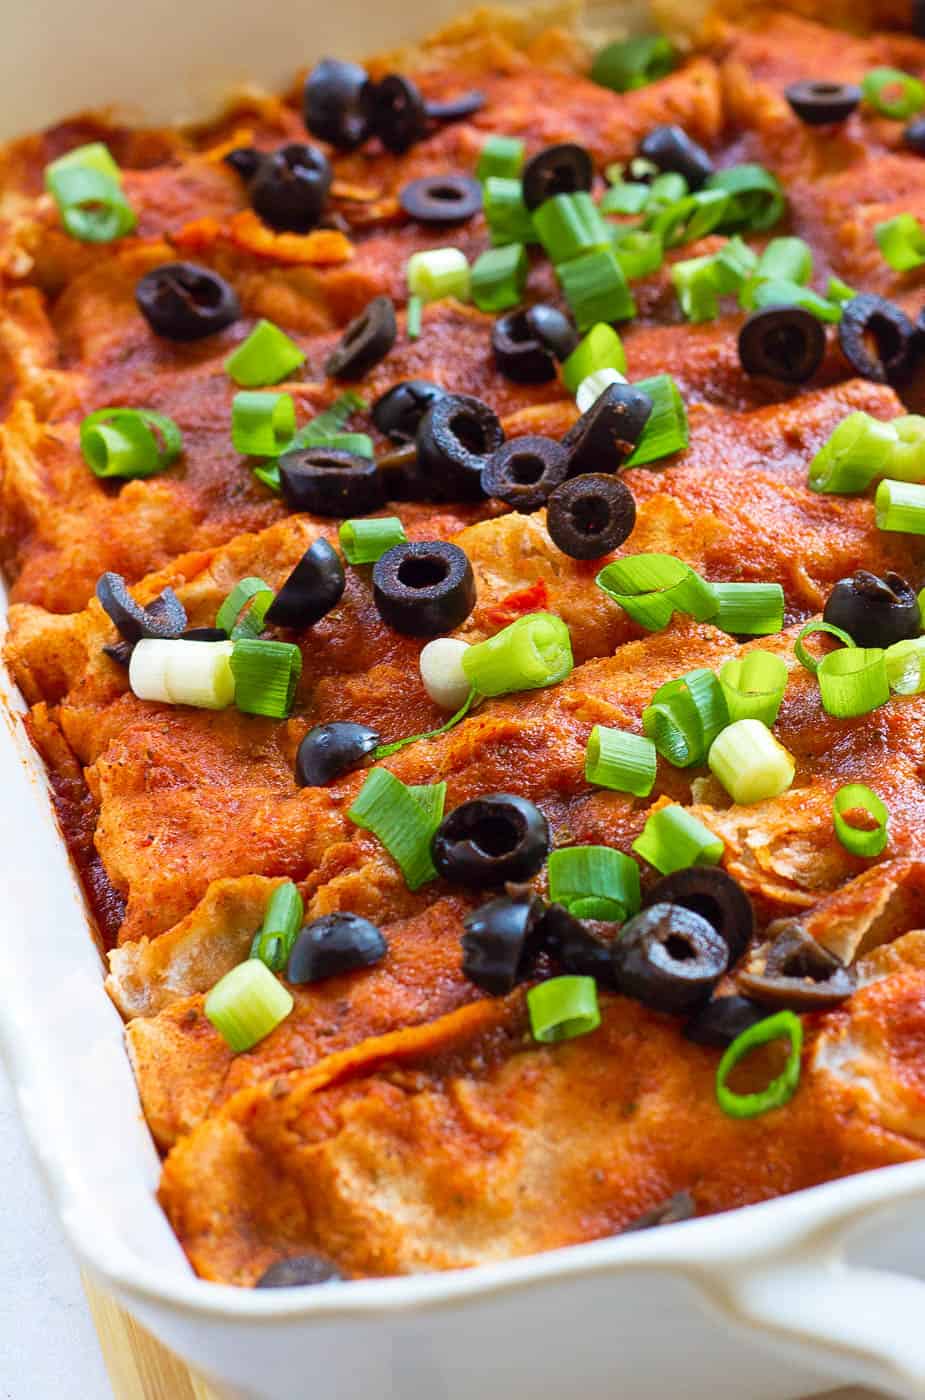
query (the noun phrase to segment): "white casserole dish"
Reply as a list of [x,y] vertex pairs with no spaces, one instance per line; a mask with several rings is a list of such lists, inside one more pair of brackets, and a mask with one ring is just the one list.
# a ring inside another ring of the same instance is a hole
[[[464,1273],[354,1283],[307,1293],[241,1291],[196,1280],[154,1198],[159,1163],[142,1117],[116,1011],[104,993],[99,955],[88,933],[80,890],[55,823],[44,773],[22,730],[11,681],[0,671],[0,828],[6,919],[0,950],[0,1038],[28,1131],[68,1234],[84,1266],[164,1342],[231,1393],[282,1400],[307,1391],[322,1400],[505,1400],[513,1394],[544,1400],[579,1392],[584,1400],[659,1400],[668,1395],[717,1400],[781,1400],[839,1383],[862,1382],[907,1398],[925,1394],[925,1162],[873,1172],[750,1209]],[[37,127],[107,97],[159,120],[207,115],[224,89],[243,77],[276,86],[289,78],[294,64],[320,54],[371,51],[433,27],[460,6],[452,0],[407,0],[401,12],[346,0],[336,8],[273,0],[254,13],[237,0],[204,0],[179,8],[170,0],[145,0],[142,26],[136,6],[89,0],[78,6],[38,0],[5,16],[6,71],[0,137]],[[613,14],[593,17],[613,33]]]

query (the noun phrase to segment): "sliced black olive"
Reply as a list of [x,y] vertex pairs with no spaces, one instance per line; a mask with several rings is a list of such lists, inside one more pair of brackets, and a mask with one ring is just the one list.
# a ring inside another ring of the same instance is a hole
[[[578,919],[559,904],[553,903],[547,907],[540,932],[545,947],[567,972],[578,975],[591,976],[602,985],[612,987],[611,939],[600,938],[594,931],[599,925]],[[611,931],[616,931],[617,925],[607,925]]]
[[[135,644],[122,640],[116,643],[103,645],[102,652],[124,669],[128,669]],[[227,634],[222,631],[221,638],[226,640]]]
[[881,297],[866,293],[854,297],[843,306],[839,332],[839,339],[842,350],[851,365],[859,375],[880,384],[902,377],[908,368],[916,345],[916,329],[909,317],[898,307]]
[[925,0],[913,0],[911,20],[911,29],[913,33],[919,37],[925,37]]
[[825,621],[846,631],[859,647],[886,647],[896,642],[919,636],[922,630],[922,615],[916,592],[908,582],[895,572],[889,571],[881,577],[864,570],[857,570],[853,575],[839,580],[834,586],[826,602],[823,616]]
[[862,99],[861,88],[854,84],[819,80],[802,80],[790,84],[785,90],[785,96],[796,116],[807,125],[817,126],[843,122],[856,110]]
[[824,358],[826,343],[825,331],[821,322],[807,310],[794,306],[772,306],[751,312],[739,331],[738,350],[741,366],[749,375],[764,375],[788,383],[806,382],[816,371]]
[[384,622],[405,636],[433,637],[455,630],[469,615],[475,606],[476,588],[470,561],[462,549],[450,542],[405,542],[392,547],[374,565],[372,577],[375,604]]
[[305,628],[314,625],[337,605],[345,590],[345,575],[341,559],[326,539],[319,538],[310,546],[277,593],[265,616],[265,620],[269,625]]
[[906,148],[920,155],[925,155],[925,118],[919,117],[907,125],[903,132],[903,142]]
[[424,380],[410,380],[398,383],[381,396],[373,406],[371,417],[377,429],[396,443],[411,442],[415,439],[420,422],[429,407],[439,398],[446,396],[447,391],[437,384]]
[[181,635],[181,639],[202,642],[226,641],[229,635],[224,629],[216,627],[199,627],[185,630]]
[[292,143],[264,156],[248,187],[252,207],[265,223],[278,230],[304,233],[317,226],[330,190],[332,175],[328,159],[320,149],[311,145]]
[[227,282],[211,270],[191,263],[177,262],[162,265],[145,274],[136,285],[135,296],[138,307],[153,331],[164,338],[183,342],[196,340],[220,331],[238,319],[241,313],[237,295]]
[[261,1288],[296,1287],[314,1286],[342,1280],[343,1276],[330,1261],[318,1255],[308,1254],[278,1260],[266,1270],[254,1287]]
[[223,159],[228,166],[233,169],[247,182],[255,175],[263,159],[263,153],[253,147],[238,147],[229,152]]
[[499,419],[492,409],[478,399],[469,396],[447,394],[434,402],[422,419],[417,433],[418,475],[422,488],[437,498],[447,500],[479,500],[483,495],[481,476],[487,459],[505,440]]
[[576,476],[588,473],[616,471],[630,455],[641,437],[652,411],[652,401],[647,394],[631,385],[616,383],[607,387],[564,437],[562,441],[570,456],[569,475]]
[[364,141],[368,134],[368,123],[361,96],[368,81],[367,73],[358,64],[325,58],[308,74],[303,91],[303,114],[306,127],[317,137],[342,150],[352,150]]
[[386,955],[389,947],[379,928],[363,917],[347,912],[339,912],[314,919],[303,927],[297,936],[287,963],[286,980],[294,984],[310,983],[374,965]]
[[557,487],[548,499],[546,525],[550,537],[557,548],[570,557],[578,559],[597,559],[620,546],[631,535],[636,519],[635,499],[629,489],[619,477],[602,473],[574,477]]
[[498,368],[510,379],[519,383],[541,383],[550,381],[556,375],[556,362],[566,359],[577,346],[579,339],[576,329],[567,316],[553,307],[539,304],[527,309],[513,312],[496,320],[492,330],[492,348]]
[[527,328],[537,340],[561,362],[568,358],[580,341],[580,337],[574,324],[568,316],[556,307],[538,302],[523,312]]
[[290,510],[309,512],[324,517],[343,518],[371,513],[384,504],[385,495],[375,460],[346,451],[320,446],[294,450],[283,454],[278,461],[282,495]]
[[532,211],[553,196],[560,194],[571,194],[580,191],[590,191],[593,181],[593,163],[587,150],[573,142],[547,147],[529,160],[524,168],[522,178],[523,199],[527,208]]
[[537,510],[545,503],[552,492],[567,477],[569,457],[565,448],[556,440],[538,436],[526,436],[503,443],[489,458],[482,472],[482,489],[486,496],[498,498],[520,513],[529,513]]
[[663,877],[652,888],[643,900],[643,907],[660,903],[676,904],[697,913],[711,924],[724,939],[728,947],[730,965],[735,964],[746,952],[754,932],[754,913],[750,899],[739,883],[718,866],[692,866]]
[[639,1231],[679,1222],[692,1218],[696,1215],[696,1205],[689,1191],[680,1191],[622,1228],[621,1234]]
[[354,768],[381,743],[379,734],[368,726],[350,722],[336,721],[315,726],[303,737],[297,752],[295,768],[296,784],[301,787],[322,786]]
[[131,645],[144,638],[178,639],[188,623],[184,607],[173,590],[168,587],[146,607],[141,607],[130,594],[124,578],[116,572],[105,572],[99,579],[96,586],[96,595],[101,605],[116,627],[123,639]]
[[398,74],[390,74],[377,83],[368,82],[363,92],[363,106],[371,133],[377,136],[388,150],[396,154],[402,154],[423,137],[427,130],[427,116],[425,104],[418,88],[410,79]]
[[841,1004],[856,991],[857,974],[803,930],[796,921],[789,921],[772,943],[757,951],[754,960],[736,978],[737,986],[743,994],[767,1008],[801,1011],[825,1010]]
[[675,171],[684,177],[692,191],[698,190],[714,171],[713,163],[707,152],[678,125],[661,125],[652,129],[641,141],[637,152],[640,157],[653,163],[662,172]]
[[485,94],[477,90],[473,90],[456,98],[443,101],[428,101],[425,106],[426,114],[429,119],[443,122],[465,119],[483,108],[487,100]]
[[479,181],[467,176],[450,174],[421,177],[411,182],[402,189],[399,198],[400,205],[411,218],[421,223],[452,224],[464,222],[474,216],[482,207],[482,190]]
[[732,994],[714,997],[695,1013],[693,1017],[685,1023],[683,1034],[686,1039],[696,1043],[724,1049],[742,1033],[768,1016],[767,1008],[745,997]]
[[513,897],[504,895],[485,904],[464,918],[465,931],[461,940],[463,952],[462,971],[467,978],[492,996],[506,995],[528,973],[531,960],[539,950],[538,931],[544,910],[543,901],[532,895]]
[[496,886],[508,881],[527,881],[540,870],[551,848],[550,830],[544,814],[531,802],[514,794],[495,793],[465,802],[446,816],[437,831],[432,844],[432,858],[439,873],[449,880],[475,888]]
[[325,373],[331,378],[358,379],[387,355],[397,339],[397,325],[393,303],[389,297],[382,295],[371,300],[360,315],[348,324],[338,345],[325,362]]
[[627,922],[612,946],[613,973],[620,990],[656,1010],[677,1013],[686,1011],[707,997],[728,967],[729,951],[726,942],[707,920],[690,910],[671,904],[655,904],[642,911]]

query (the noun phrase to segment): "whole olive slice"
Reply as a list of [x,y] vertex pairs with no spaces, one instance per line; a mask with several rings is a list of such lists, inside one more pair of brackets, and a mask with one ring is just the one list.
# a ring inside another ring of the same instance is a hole
[[864,570],[857,570],[854,574],[837,582],[828,597],[823,615],[825,621],[846,631],[859,647],[886,647],[896,642],[917,637],[922,629],[922,616],[917,594],[910,584],[898,574],[888,571],[881,577]]
[[545,907],[542,900],[531,894],[515,897],[504,895],[490,901],[466,916],[464,920],[465,931],[461,940],[463,953],[462,970],[466,977],[491,995],[506,995],[527,972],[532,959],[539,950],[538,931]]
[[371,414],[375,427],[393,442],[406,443],[414,440],[422,418],[432,404],[439,398],[446,396],[447,391],[440,385],[424,380],[408,380],[396,384],[382,395],[373,406]]
[[574,477],[555,488],[549,497],[547,509],[547,530],[556,547],[570,557],[582,560],[597,559],[617,548],[628,539],[635,525],[636,510],[634,497],[625,483],[616,476],[604,473],[595,473]]
[[917,347],[916,326],[899,307],[879,296],[862,293],[844,304],[838,333],[842,351],[857,374],[878,383],[885,383],[902,378],[908,370]]
[[546,502],[550,495],[566,478],[569,458],[566,449],[556,440],[538,436],[525,436],[504,442],[487,461],[482,473],[482,489],[486,495],[503,501],[519,513],[529,513],[537,510]]
[[432,844],[432,858],[439,873],[449,880],[475,888],[503,885],[505,881],[527,881],[540,870],[550,850],[551,836],[545,816],[531,801],[511,793],[494,793],[465,802],[446,816],[437,831]]
[[679,905],[696,913],[707,920],[724,939],[729,950],[729,965],[735,964],[746,952],[754,932],[754,913],[750,898],[738,882],[719,866],[691,866],[663,877],[651,889],[643,900],[643,907],[663,903]]
[[574,143],[564,143],[546,148],[533,157],[524,168],[522,178],[523,198],[527,208],[532,211],[553,196],[591,190],[593,180],[593,164],[590,155],[586,149]]
[[471,564],[465,552],[457,545],[442,541],[426,542],[419,541],[394,545],[374,565],[372,576],[374,602],[383,622],[404,635],[429,638],[453,631],[469,616],[475,606],[476,586]]
[[743,996],[730,994],[714,997],[695,1012],[691,1019],[686,1022],[682,1032],[685,1038],[696,1043],[724,1049],[746,1030],[760,1021],[766,1019],[769,1013],[766,1007]]
[[739,330],[738,349],[741,365],[747,374],[767,376],[788,383],[806,382],[816,372],[823,360],[826,343],[825,331],[820,321],[804,308],[793,306],[770,306],[751,313]]
[[209,269],[191,263],[176,262],[161,265],[142,276],[135,288],[136,304],[154,333],[164,338],[182,342],[193,341],[221,331],[240,317],[240,304],[232,287],[221,277]]
[[346,580],[341,558],[326,539],[319,538],[310,546],[277,593],[265,616],[265,620],[269,625],[305,628],[314,625],[336,606],[343,594]]
[[339,343],[325,361],[325,372],[330,378],[358,379],[386,356],[394,345],[397,337],[397,324],[393,302],[389,297],[382,295],[372,299],[360,315],[348,324]]
[[125,579],[118,573],[107,571],[99,579],[96,586],[96,595],[102,607],[115,625],[124,641],[132,645],[143,638],[170,639],[179,638],[187,623],[186,611],[173,589],[166,587],[158,597],[145,607],[137,603],[129,591]]
[[707,998],[727,967],[730,954],[726,942],[705,918],[679,905],[655,904],[642,911],[627,922],[612,946],[612,965],[617,986],[624,992],[656,1010],[676,1013],[685,1011]]
[[353,150],[365,140],[369,132],[367,116],[363,108],[362,95],[368,80],[365,70],[357,64],[328,58],[317,64],[307,77],[303,91],[303,114],[306,127],[317,137],[342,150]]
[[340,912],[316,918],[305,925],[297,936],[287,962],[286,981],[295,984],[311,983],[371,966],[381,961],[388,951],[388,945],[380,930],[367,919],[349,912]]
[[569,451],[569,476],[578,476],[585,473],[615,472],[632,453],[644,430],[652,412],[652,400],[645,392],[628,384],[614,383],[605,389],[562,439],[562,445]]
[[296,757],[295,778],[298,786],[322,786],[354,768],[382,742],[378,733],[364,724],[342,721],[334,721],[315,726],[309,730],[300,742]]
[[680,1222],[692,1218],[696,1215],[696,1204],[689,1191],[681,1191],[668,1198],[623,1227],[620,1233],[625,1234]]
[[497,416],[491,408],[480,400],[467,395],[447,394],[434,402],[421,420],[416,439],[418,459],[417,477],[423,488],[439,500],[477,500],[483,498],[482,473],[487,459],[504,441],[503,429]]
[[795,115],[807,125],[817,126],[843,122],[857,109],[862,99],[862,89],[855,84],[810,79],[793,82],[785,90],[785,96]]
[[258,1280],[255,1287],[260,1288],[299,1287],[320,1285],[343,1280],[343,1276],[331,1262],[320,1255],[306,1254],[280,1259],[270,1266]]
[[385,493],[376,462],[370,458],[339,449],[317,446],[285,452],[278,460],[281,492],[288,509],[330,518],[343,518],[368,514],[380,508],[385,503]]
[[470,177],[458,174],[422,176],[402,188],[399,198],[400,205],[410,217],[420,223],[449,224],[461,223],[473,217],[482,208],[482,189],[478,181]]
[[738,988],[744,995],[766,1007],[799,1011],[825,1010],[840,1004],[853,994],[857,985],[857,974],[808,934],[796,921],[791,921],[775,938],[773,942],[758,950],[746,969],[738,973],[736,980]]

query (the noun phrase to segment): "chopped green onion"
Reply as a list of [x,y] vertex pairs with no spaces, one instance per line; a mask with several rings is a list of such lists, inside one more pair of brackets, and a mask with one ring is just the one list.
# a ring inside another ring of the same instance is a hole
[[585,777],[588,782],[597,786],[638,796],[648,796],[654,786],[657,770],[657,757],[655,745],[650,739],[625,731],[594,725],[588,740],[585,761]]
[[348,432],[330,434],[325,440],[324,445],[328,450],[340,450],[371,459],[374,457],[374,445],[372,439],[368,434]]
[[289,1016],[295,1002],[289,990],[281,984],[265,964],[258,959],[249,959],[233,968],[211,990],[205,1000],[203,1009],[207,1018],[235,1053],[247,1051],[263,1039]]
[[564,294],[579,330],[583,331],[599,321],[611,322],[630,319],[636,314],[636,306],[620,265],[611,248],[589,252],[558,265],[557,274]]
[[132,692],[140,699],[217,710],[226,708],[235,697],[235,681],[231,665],[233,645],[230,641],[206,642],[184,639],[143,638],[133,647],[129,668],[129,682]]
[[528,260],[524,244],[511,244],[490,249],[480,255],[472,270],[471,281],[472,299],[479,310],[487,312],[499,311],[515,306],[522,300],[528,272]]
[[886,669],[884,649],[879,648],[846,647],[829,653],[820,660],[816,672],[823,708],[834,718],[849,718],[867,714],[887,702],[890,696],[890,687]]
[[667,249],[698,240],[725,223],[729,198],[722,190],[706,189],[685,197],[662,208],[657,207],[647,216],[646,223],[647,228],[658,235]]
[[290,713],[302,667],[302,659],[299,647],[294,644],[243,637],[233,642],[231,665],[235,680],[235,704],[242,712],[274,718],[286,718]]
[[498,245],[513,243],[533,243],[537,241],[532,217],[523,200],[521,179],[517,178],[501,178],[491,175],[483,185],[483,208],[493,244]]
[[[225,599],[218,610],[215,625],[225,631],[234,640],[244,637],[257,637],[263,629],[265,615],[273,601],[275,593],[266,582],[258,577],[250,576],[239,581]],[[249,601],[252,605],[242,619],[243,609]]]
[[707,180],[705,189],[725,192],[730,198],[722,220],[723,228],[730,232],[740,230],[764,231],[770,228],[782,218],[786,209],[786,197],[776,177],[759,164],[745,164],[714,172]]
[[761,255],[756,268],[756,276],[763,280],[782,280],[804,285],[809,283],[813,274],[813,256],[810,247],[802,238],[788,236],[771,239]]
[[462,668],[471,685],[482,695],[489,697],[554,685],[566,678],[574,668],[569,631],[562,619],[551,613],[539,612],[523,616],[483,642],[471,646],[462,657]]
[[277,383],[285,379],[305,362],[306,356],[299,346],[272,322],[261,318],[249,335],[225,362],[225,370],[240,387],[253,388]]
[[794,645],[795,656],[798,661],[806,670],[814,675],[818,672],[819,661],[808,652],[803,643],[805,638],[816,633],[824,633],[835,637],[842,642],[846,648],[855,648],[855,643],[848,633],[834,625],[823,621],[811,621],[803,627],[798,635]]
[[779,655],[758,649],[729,660],[721,667],[719,677],[726,700],[731,723],[746,718],[759,720],[770,728],[777,718],[786,688],[788,677],[787,665]]
[[83,419],[80,426],[80,447],[85,461],[97,477],[135,479],[146,478],[165,470],[180,455],[183,446],[181,430],[170,418],[153,410],[120,408],[104,408],[92,412]]
[[653,209],[657,206],[667,207],[685,199],[691,192],[687,181],[683,175],[673,170],[660,173],[656,172],[650,184],[650,201],[649,208]]
[[366,408],[366,402],[356,391],[350,390],[339,395],[330,407],[318,414],[298,431],[293,441],[293,448],[301,448],[318,445],[327,445],[331,439],[342,432],[352,414]]
[[252,475],[263,484],[278,494],[281,492],[281,480],[278,465],[274,462],[266,462],[252,466]]
[[749,805],[777,797],[791,787],[795,773],[795,759],[773,735],[766,725],[756,718],[742,718],[726,727],[712,745],[708,758],[709,768],[737,805]]
[[406,329],[409,340],[415,340],[419,338],[422,330],[422,316],[423,304],[421,296],[409,296],[406,315]]
[[439,737],[456,727],[466,716],[476,702],[480,699],[479,693],[473,685],[463,703],[451,717],[442,725],[434,729],[403,738],[399,740],[377,746],[372,755],[374,762],[386,758],[414,743]]
[[885,478],[880,483],[875,494],[875,522],[879,530],[919,535],[925,534],[925,485]]
[[878,856],[885,849],[888,839],[888,809],[879,796],[868,787],[861,784],[846,784],[839,789],[833,800],[834,829],[841,844],[854,855],[870,858]]
[[870,70],[863,79],[862,88],[864,99],[877,114],[897,120],[905,120],[919,112],[925,105],[925,85],[918,79],[898,69],[885,66]]
[[714,274],[714,258],[709,255],[675,263],[671,270],[671,279],[682,310],[687,320],[693,323],[702,323],[716,319],[719,312],[719,295]]
[[819,320],[828,323],[835,323],[841,320],[842,308],[839,303],[826,300],[811,288],[793,282],[774,279],[750,282],[743,288],[740,300],[745,309],[763,309],[773,306],[796,306],[809,312]]
[[637,382],[634,387],[646,393],[652,401],[652,411],[636,448],[625,464],[628,467],[641,466],[685,450],[689,441],[689,427],[686,406],[674,379],[669,374],[660,374]]
[[757,264],[757,256],[754,251],[740,236],[734,235],[713,255],[714,275],[718,291],[724,295],[739,291],[745,280],[755,271]]
[[596,53],[592,63],[591,78],[596,83],[617,92],[624,92],[641,88],[670,74],[676,65],[677,57],[675,49],[664,35],[644,35],[610,43]]
[[276,887],[269,899],[263,921],[252,942],[249,957],[261,960],[272,972],[279,973],[284,970],[295,939],[302,925],[304,910],[302,898],[296,885],[289,879]]
[[773,583],[713,583],[712,588],[718,604],[718,611],[710,620],[714,626],[732,635],[766,635],[778,633],[783,629],[785,600],[782,585]]
[[591,976],[563,975],[537,984],[527,990],[526,999],[533,1038],[539,1043],[554,1043],[576,1038],[594,1031],[599,1027],[601,1020],[597,997],[597,985]]
[[[793,1011],[785,1010],[756,1023],[736,1037],[724,1052],[717,1071],[716,1084],[716,1097],[720,1108],[727,1116],[741,1119],[759,1116],[770,1110],[784,1106],[794,1096],[800,1080],[803,1033],[801,1020]],[[756,1048],[781,1038],[788,1038],[791,1047],[784,1070],[761,1091],[745,1094],[736,1093],[727,1087],[730,1075],[743,1058]]]
[[627,281],[633,281],[647,276],[661,269],[664,258],[664,249],[661,238],[655,233],[638,229],[615,226],[611,234],[611,239],[614,253]]
[[339,528],[339,539],[344,556],[351,565],[360,565],[374,563],[389,549],[407,539],[401,520],[394,516],[384,517],[351,519],[343,522]]
[[575,349],[561,365],[562,382],[573,395],[588,376],[601,370],[612,369],[625,375],[627,366],[626,356],[620,337],[614,328],[604,322],[593,325]]
[[885,260],[892,269],[899,271],[907,271],[925,264],[925,228],[912,213],[903,213],[891,219],[877,224],[874,228],[875,238]]
[[424,303],[453,297],[465,302],[470,297],[470,270],[467,258],[459,248],[445,247],[415,253],[407,260],[406,275],[410,295],[419,296]]
[[896,694],[907,695],[921,694],[925,689],[925,636],[894,643],[885,650],[885,662],[890,689]]
[[699,621],[708,620],[717,609],[712,587],[687,564],[671,555],[656,552],[623,557],[608,564],[596,577],[596,584],[622,607],[634,621],[651,631],[663,630],[668,624],[675,610],[688,613]]
[[132,231],[136,225],[136,217],[122,190],[120,170],[105,144],[96,142],[76,149],[50,163],[45,170],[45,185],[55,200],[65,230],[80,241],[97,243],[110,242]]
[[698,668],[675,680],[669,681],[658,688],[642,715],[643,730],[660,754],[675,767],[686,767],[704,762],[711,745],[729,722],[728,709],[720,682],[713,672],[704,668]]
[[295,408],[291,396],[285,393],[247,390],[236,394],[232,402],[232,443],[236,450],[245,455],[271,457],[279,456],[292,445],[296,430]]
[[547,868],[550,900],[561,905],[577,917],[622,922],[637,912],[641,903],[639,867],[631,858],[622,852],[608,846],[576,846],[553,850],[549,855]]
[[408,787],[384,767],[368,771],[364,784],[347,815],[355,825],[374,834],[387,850],[401,870],[409,889],[414,891],[435,878],[437,873],[431,858],[431,843],[443,817],[446,789],[446,782],[423,787]]
[[552,262],[556,265],[570,261],[594,250],[608,247],[610,242],[610,228],[601,215],[590,194],[586,190],[570,194],[558,194],[548,199],[533,211],[533,221],[537,236]]
[[601,198],[599,209],[602,214],[636,215],[646,210],[650,197],[650,187],[644,184],[629,182],[621,182],[610,187]]
[[826,299],[841,304],[854,299],[858,294],[856,290],[836,276],[832,275],[829,279],[826,291]]
[[678,805],[666,805],[651,812],[640,835],[633,843],[632,849],[662,874],[670,874],[693,865],[716,865],[721,859],[725,848],[723,841],[686,809]]
[[850,414],[836,427],[810,463],[808,483],[811,489],[818,492],[841,494],[853,494],[864,490],[887,469],[898,438],[892,424],[882,422],[861,411]]
[[525,153],[525,143],[522,139],[495,134],[490,134],[482,147],[476,170],[476,178],[484,184],[490,177],[514,179],[519,176],[523,165]]
[[896,436],[896,441],[890,453],[885,474],[893,480],[919,482],[925,482],[925,417],[911,414],[897,417],[889,424]]

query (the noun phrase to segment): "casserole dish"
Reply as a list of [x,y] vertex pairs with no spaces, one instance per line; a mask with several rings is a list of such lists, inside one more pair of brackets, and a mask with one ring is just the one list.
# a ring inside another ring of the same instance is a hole
[[[165,1340],[207,1372],[251,1394],[284,1396],[308,1373],[317,1392],[334,1396],[501,1393],[517,1386],[551,1397],[577,1377],[591,1396],[610,1393],[616,1375],[638,1395],[661,1395],[674,1385],[687,1393],[791,1395],[812,1388],[815,1378],[864,1380],[904,1394],[920,1393],[922,1360],[915,1324],[921,1291],[913,1281],[844,1263],[843,1252],[860,1222],[877,1227],[875,1259],[903,1261],[901,1244],[922,1227],[922,1164],[857,1178],[735,1215],[685,1225],[666,1233],[600,1243],[458,1276],[360,1283],[298,1303],[200,1284],[192,1279],[150,1197],[158,1166],[138,1113],[116,1016],[99,993],[99,967],[87,940],[61,936],[52,985],[35,993],[35,928],[81,929],[79,901],[58,844],[35,763],[26,755],[22,769],[11,764],[6,825],[12,932],[4,951],[4,1035],[20,1100],[72,1238],[89,1268]],[[878,1212],[895,1211],[893,1227]]]

